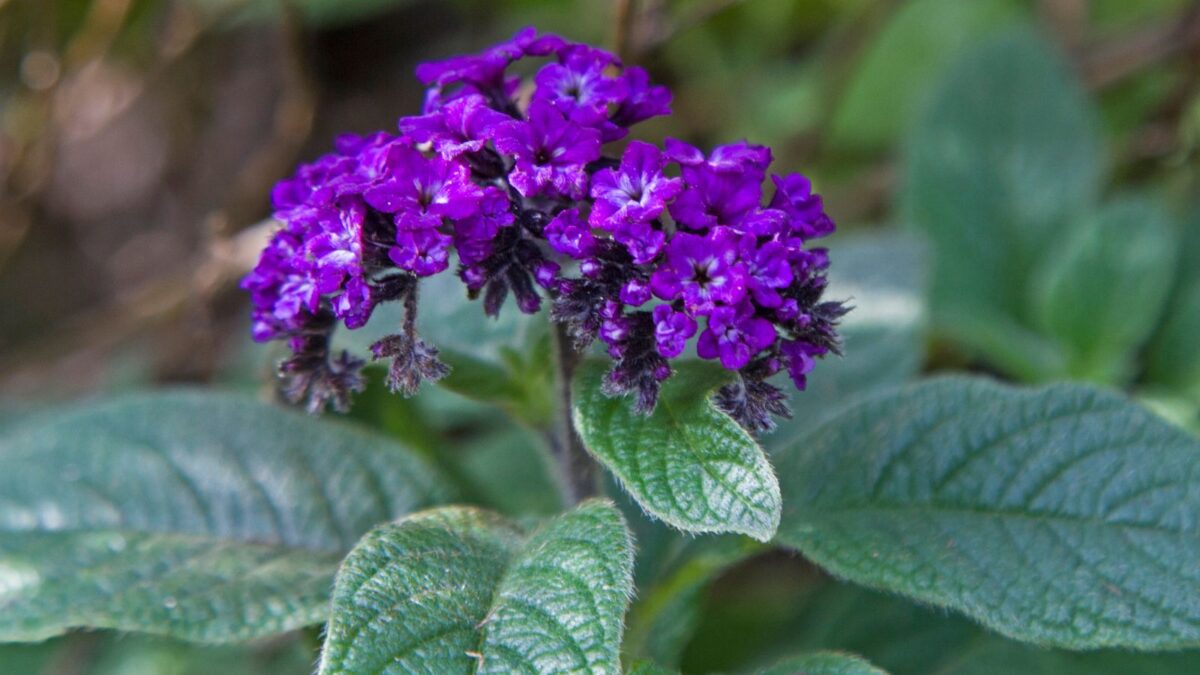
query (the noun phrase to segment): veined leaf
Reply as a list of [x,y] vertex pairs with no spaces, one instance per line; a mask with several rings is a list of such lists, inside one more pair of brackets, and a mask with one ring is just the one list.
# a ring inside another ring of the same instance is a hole
[[335,564],[361,534],[377,523],[444,500],[447,494],[438,476],[418,458],[386,439],[232,395],[173,392],[135,396],[58,412],[12,432],[0,444],[0,618],[0,640],[40,640],[76,626],[133,630],[203,641],[244,640],[322,621]]
[[609,502],[592,501],[549,521],[527,537],[514,525],[494,514],[470,508],[448,507],[420,513],[370,532],[348,557],[339,574],[320,673],[401,672],[469,673],[474,672],[618,672],[622,617],[632,589],[632,541],[620,515]]
[[664,384],[656,409],[650,416],[636,414],[627,398],[604,396],[600,386],[607,367],[601,362],[587,362],[576,375],[573,393],[575,426],[589,451],[618,478],[621,484],[648,513],[681,530],[696,532],[732,532],[746,534],[761,541],[769,540],[778,526],[780,505],[777,479],[761,448],[747,432],[710,402],[711,392],[725,382],[727,374],[715,365],[689,361],[678,364],[674,375]]
[[1072,648],[1123,647],[1166,649],[1200,644],[1200,580],[1195,563],[1200,557],[1200,480],[1197,473],[1200,442],[1119,395],[1074,384],[1025,391],[971,378],[935,380],[874,396],[846,410],[776,457],[783,480],[785,513],[778,540],[797,549],[838,576],[965,612],[993,629],[1017,639]]

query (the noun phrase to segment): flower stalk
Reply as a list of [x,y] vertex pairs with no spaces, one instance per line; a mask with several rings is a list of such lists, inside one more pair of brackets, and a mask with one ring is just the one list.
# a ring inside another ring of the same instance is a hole
[[551,442],[565,496],[569,503],[576,504],[598,493],[598,476],[594,462],[588,453],[574,425],[572,413],[572,379],[582,356],[563,324],[555,323],[553,327],[552,340],[556,369],[557,416]]

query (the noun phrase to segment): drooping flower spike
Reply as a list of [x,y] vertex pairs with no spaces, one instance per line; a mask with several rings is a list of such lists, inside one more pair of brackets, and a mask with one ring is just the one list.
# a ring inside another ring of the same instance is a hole
[[[551,319],[564,324],[580,349],[598,339],[614,362],[604,387],[612,395],[634,393],[636,410],[650,412],[675,359],[684,357],[694,340],[695,353],[739,374],[714,397],[717,404],[753,431],[771,429],[774,416],[788,414],[783,393],[771,380],[784,371],[801,390],[817,359],[840,348],[836,328],[845,306],[822,299],[828,256],[808,242],[831,233],[835,227],[807,178],[799,174],[769,176],[775,187],[769,201],[762,194],[772,159],[770,149],[743,141],[704,151],[670,138],[661,147],[633,140],[620,152],[605,153],[606,144],[621,138],[639,121],[670,113],[671,92],[608,52],[528,29],[478,54],[420,65],[416,76],[429,87],[423,114],[400,118],[398,134],[339,137],[335,152],[302,166],[272,192],[276,218],[282,225],[243,284],[253,299],[255,340],[287,340],[294,353],[281,367],[288,397],[313,409],[348,406],[350,393],[362,387],[359,358],[330,352],[330,334],[339,322],[351,330],[363,326],[379,303],[402,302],[405,312],[400,331],[374,344],[372,357],[391,360],[388,382],[406,395],[449,371],[415,329],[419,279],[449,271],[453,261],[470,297],[481,297],[483,311],[495,317],[510,296],[522,312],[536,313],[548,298]],[[508,67],[526,58],[544,59],[526,87]]]

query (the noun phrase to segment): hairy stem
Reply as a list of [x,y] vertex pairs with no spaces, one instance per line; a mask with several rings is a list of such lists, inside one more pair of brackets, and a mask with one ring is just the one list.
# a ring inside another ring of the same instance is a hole
[[575,504],[597,493],[597,475],[595,465],[586,450],[572,420],[572,407],[571,384],[575,369],[582,357],[574,345],[563,324],[554,323],[553,328],[553,346],[556,363],[558,416],[552,444],[566,496],[571,503]]

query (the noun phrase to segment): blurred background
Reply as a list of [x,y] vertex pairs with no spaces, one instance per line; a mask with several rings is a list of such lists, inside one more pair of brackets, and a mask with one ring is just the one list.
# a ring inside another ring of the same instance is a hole
[[[416,62],[482,48],[527,25],[614,49],[675,91],[674,116],[639,125],[637,137],[659,142],[667,134],[708,145],[744,138],[773,147],[778,171],[810,174],[843,232],[843,287],[861,308],[849,330],[846,366],[815,382],[811,401],[934,370],[971,369],[1029,383],[1068,378],[1123,387],[1186,428],[1200,427],[1200,2],[1192,0],[405,0],[0,0],[0,426],[45,402],[161,384],[201,383],[256,389],[270,380],[270,350],[250,343],[247,300],[235,287],[262,244],[270,187],[301,161],[327,151],[337,133],[393,129],[397,117],[418,111],[422,90],[412,74]],[[943,614],[834,584],[796,558],[769,554],[737,566],[689,602],[705,605],[679,637],[634,634],[635,648],[696,671],[734,668],[790,646],[855,649],[895,672],[968,673],[966,650],[1015,665],[986,672],[1099,672],[1200,672],[1200,662],[1185,654],[1145,665],[1118,655],[1038,655]],[[151,640],[86,633],[35,647],[0,647],[4,673],[309,673],[315,637],[303,634],[251,648],[200,649]],[[416,403],[436,411],[434,430],[469,451],[483,442],[480,407],[435,391]],[[404,437],[414,408],[368,397],[355,415]],[[480,452],[461,470],[481,476],[538,466]],[[491,498],[527,514],[556,508],[532,492]],[[488,430],[489,448],[522,446],[520,429]],[[802,406],[793,425],[813,419]]]

